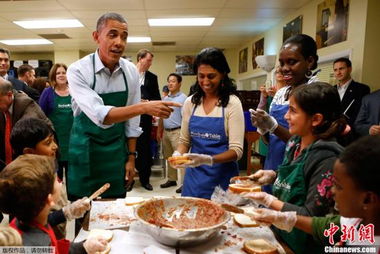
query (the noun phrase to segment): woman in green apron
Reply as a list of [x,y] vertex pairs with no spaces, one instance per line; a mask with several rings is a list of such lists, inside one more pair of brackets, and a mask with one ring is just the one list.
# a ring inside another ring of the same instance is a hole
[[59,168],[57,173],[59,178],[63,180],[63,168],[65,168],[66,176],[68,170],[67,166],[68,162],[68,146],[71,128],[73,121],[73,113],[71,107],[71,97],[69,93],[66,73],[67,67],[65,64],[55,63],[51,69],[49,75],[51,86],[44,90],[40,97],[39,104],[44,112],[52,122],[56,131],[59,147],[59,155],[58,162]]
[[[251,198],[271,209],[283,211],[295,211],[298,215],[313,216],[323,216],[332,211],[334,204],[331,191],[332,183],[332,170],[334,162],[343,149],[334,139],[345,131],[346,123],[340,112],[340,102],[337,90],[327,83],[317,82],[308,85],[302,85],[292,91],[289,101],[289,109],[285,116],[289,126],[289,131],[292,136],[286,145],[284,162],[278,167],[277,177],[273,170],[261,170],[251,176],[263,184],[273,184],[273,196],[264,192],[246,194]],[[296,253],[308,253],[312,250],[320,251],[314,245],[312,238],[297,228],[289,232],[276,230],[278,234],[289,246]]]

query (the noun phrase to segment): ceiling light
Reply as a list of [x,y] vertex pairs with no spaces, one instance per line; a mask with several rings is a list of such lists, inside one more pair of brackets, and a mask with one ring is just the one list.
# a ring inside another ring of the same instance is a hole
[[51,20],[32,20],[18,21],[14,21],[12,22],[26,29],[34,29],[55,28],[62,28],[79,27],[83,27],[83,24],[76,19],[55,19]]
[[148,22],[150,26],[211,26],[215,19],[216,18],[167,18],[165,19],[148,19]]
[[14,46],[21,45],[39,45],[52,44],[54,43],[50,41],[45,39],[16,39],[14,40],[0,40],[0,44],[1,43],[8,45],[16,45]]
[[151,37],[136,37],[130,36],[127,38],[127,42],[130,43],[138,43],[151,42]]

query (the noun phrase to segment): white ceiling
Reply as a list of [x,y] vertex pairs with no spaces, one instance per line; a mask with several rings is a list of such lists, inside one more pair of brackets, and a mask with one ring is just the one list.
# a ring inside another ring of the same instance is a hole
[[[130,36],[150,36],[153,42],[170,41],[176,41],[176,46],[154,46],[150,43],[127,44],[127,51],[136,51],[143,47],[156,51],[195,51],[208,46],[213,46],[221,48],[229,48],[238,47],[244,42],[270,28],[282,19],[312,0],[22,0],[0,0],[0,39],[7,39],[40,38],[37,34],[45,34],[64,33],[71,39],[55,39],[53,45],[30,46],[8,46],[0,43],[0,47],[5,47],[14,52],[20,52],[66,50],[72,50],[93,51],[96,47],[91,35],[98,17],[105,12],[117,12],[123,15],[128,22]],[[213,25],[209,27],[148,27],[147,18],[167,18],[169,17],[216,17]],[[67,19],[77,18],[84,24],[84,28],[52,29],[36,29],[30,30],[24,29],[11,22],[16,20],[51,19]]]

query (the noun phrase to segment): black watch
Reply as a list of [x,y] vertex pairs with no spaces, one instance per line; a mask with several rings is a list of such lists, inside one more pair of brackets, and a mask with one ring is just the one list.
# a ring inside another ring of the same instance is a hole
[[138,156],[138,152],[136,151],[132,152],[127,152],[127,156],[133,155],[136,159]]

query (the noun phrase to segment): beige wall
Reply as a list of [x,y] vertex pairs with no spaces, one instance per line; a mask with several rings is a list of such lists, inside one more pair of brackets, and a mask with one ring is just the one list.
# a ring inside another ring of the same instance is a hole
[[31,52],[25,53],[17,53],[19,52],[12,53],[11,51],[11,60],[49,60],[54,61],[54,52],[39,52],[29,53]]
[[[368,25],[366,32],[367,12],[367,0],[350,0],[349,25],[347,40],[343,42],[318,50],[318,55],[322,57],[342,51],[348,50],[352,50],[351,58],[353,65],[353,78],[359,81],[366,81],[373,88],[380,85],[369,81],[374,80],[373,76],[376,72],[372,72],[372,76],[366,74],[366,78],[363,78],[364,40],[369,32],[371,35],[366,43],[366,52],[368,52],[365,59],[380,52],[373,44],[378,43],[378,32],[373,31],[379,23],[379,12],[374,10],[370,10],[371,14],[377,18],[370,18],[371,25]],[[228,55],[234,57],[227,59],[235,64],[231,66],[233,69],[233,73],[236,73],[236,79],[240,80],[248,78],[262,72],[258,69],[252,70],[252,43],[264,37],[264,50],[265,54],[278,54],[280,48],[282,43],[282,28],[287,23],[300,15],[303,15],[303,33],[307,34],[314,38],[316,31],[317,9],[318,4],[322,2],[321,0],[315,0],[304,6],[285,18],[275,26],[261,35],[253,37],[251,40],[243,44],[238,48],[234,50],[230,50]],[[248,69],[247,73],[237,74],[239,50],[248,47]],[[371,5],[379,7],[379,0],[369,0]],[[372,59],[377,61],[378,58]]]
[[364,43],[364,51],[362,73],[362,82],[371,86],[372,91],[380,89],[380,79],[379,66],[380,53],[379,46],[380,36],[379,32],[380,18],[380,0],[368,0],[367,22],[366,27],[366,35]]

